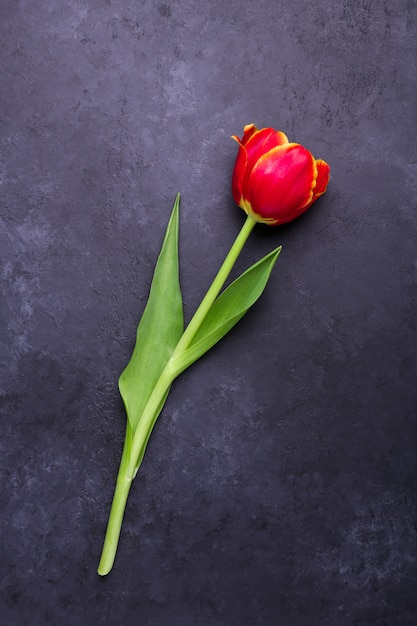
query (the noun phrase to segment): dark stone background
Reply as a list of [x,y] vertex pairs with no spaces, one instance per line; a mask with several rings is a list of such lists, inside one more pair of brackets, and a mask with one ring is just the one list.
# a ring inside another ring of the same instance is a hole
[[[416,474],[416,245],[417,5],[414,1],[236,0],[189,1],[111,0],[3,0],[0,7],[1,91],[0,237],[1,311],[1,479],[0,616],[4,626],[138,626],[413,626],[417,625]],[[244,220],[231,198],[230,179],[237,147],[229,138],[249,122],[277,127],[332,165],[332,182],[326,195],[303,218],[283,228],[257,227],[239,261],[240,270],[282,242],[284,248],[262,300],[220,345],[176,381],[132,490],[115,567],[106,579],[96,573],[124,435],[125,418],[116,381],[128,360],[175,193],[182,191],[180,239],[181,272],[186,318],[190,317]]]

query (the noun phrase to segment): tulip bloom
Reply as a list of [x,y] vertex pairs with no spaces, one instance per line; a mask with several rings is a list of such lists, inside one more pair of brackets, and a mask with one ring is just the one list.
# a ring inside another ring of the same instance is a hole
[[244,134],[242,139],[232,136],[240,145],[232,178],[232,190],[235,201],[246,213],[257,221],[273,225],[282,224],[293,220],[306,211],[326,190],[330,175],[330,166],[324,161],[315,159],[309,151],[299,144],[289,142],[285,134],[271,128],[257,129],[255,124],[244,126]]
[[235,137],[240,146],[233,175],[233,195],[238,205],[247,213],[247,217],[213,281],[186,328],[184,328],[182,295],[179,278],[178,242],[179,220],[179,195],[177,195],[154,272],[149,297],[137,330],[135,347],[131,359],[119,378],[119,388],[127,414],[126,436],[98,572],[101,576],[108,574],[113,565],[122,525],[125,508],[132,482],[141,464],[151,432],[167,398],[171,385],[180,374],[222,339],[258,300],[264,289],[281,250],[280,245],[247,269],[224,289],[225,284],[246,241],[258,221],[273,224],[288,222],[307,210],[316,199],[325,192],[329,179],[330,168],[323,160],[317,160],[301,145],[288,142],[286,135],[271,128],[259,130],[253,125],[245,126],[242,140]]

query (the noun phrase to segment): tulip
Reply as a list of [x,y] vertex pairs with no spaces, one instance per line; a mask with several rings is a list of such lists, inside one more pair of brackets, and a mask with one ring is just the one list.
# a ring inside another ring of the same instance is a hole
[[99,575],[107,575],[112,568],[116,553],[126,504],[133,480],[141,464],[151,432],[167,398],[171,385],[178,376],[224,337],[255,303],[262,293],[281,250],[279,246],[247,269],[224,289],[225,284],[246,241],[257,222],[275,224],[288,222],[307,210],[316,199],[325,192],[329,179],[329,167],[323,160],[317,160],[301,145],[288,142],[286,135],[271,128],[259,130],[253,125],[245,126],[243,139],[235,138],[240,145],[232,181],[234,198],[247,215],[242,227],[206,293],[186,328],[184,330],[182,296],[179,279],[178,239],[179,219],[179,194],[175,202],[155,270],[148,300],[136,333],[136,343],[131,359],[119,378],[119,388],[127,413],[126,437],[98,570]]
[[255,124],[244,126],[244,134],[242,139],[232,136],[240,145],[232,178],[232,190],[235,201],[246,213],[257,221],[272,225],[282,224],[293,220],[306,211],[326,190],[330,175],[330,166],[324,161],[315,159],[309,151],[299,144],[289,142],[285,134],[270,128],[257,129]]

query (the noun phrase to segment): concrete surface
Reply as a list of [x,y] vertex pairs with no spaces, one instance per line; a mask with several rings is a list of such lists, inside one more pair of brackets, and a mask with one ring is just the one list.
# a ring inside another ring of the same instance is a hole
[[[227,1],[74,0],[70,2],[3,0],[0,9],[1,48],[0,167],[1,380],[0,613],[4,626],[413,626],[417,625],[416,468],[416,244],[417,4],[409,1]],[[241,270],[281,242],[284,248],[262,300],[222,343],[176,381],[131,493],[114,571],[104,580],[96,572],[124,435],[125,419],[116,380],[128,361],[175,193],[182,192],[180,237],[181,273],[186,319],[190,317],[243,222],[243,214],[233,203],[229,185],[237,147],[229,137],[249,122],[278,128],[331,164],[333,177],[327,194],[300,220],[283,228],[256,227],[237,267]]]

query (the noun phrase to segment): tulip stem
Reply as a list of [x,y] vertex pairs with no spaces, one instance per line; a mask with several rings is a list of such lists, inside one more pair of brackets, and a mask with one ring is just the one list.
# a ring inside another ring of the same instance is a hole
[[124,513],[127,500],[132,482],[132,478],[129,475],[126,469],[126,465],[129,454],[129,447],[128,442],[130,437],[129,432],[127,432],[122,456],[112,503],[103,547],[98,569],[99,575],[106,575],[112,568],[114,561],[118,544]]
[[155,385],[146,405],[133,435],[128,424],[125,442],[103,548],[98,571],[99,575],[106,575],[112,568],[118,544],[125,507],[131,484],[141,463],[151,432],[173,381],[185,369],[178,365],[181,356],[189,346],[227,279],[244,245],[257,221],[248,215],[243,226],[207,292],[183,334]]
[[184,351],[188,347],[221,290],[231,271],[244,245],[257,222],[254,218],[248,215],[239,233],[218,272],[205,296],[200,304],[177,345],[170,361],[174,361],[176,356]]

